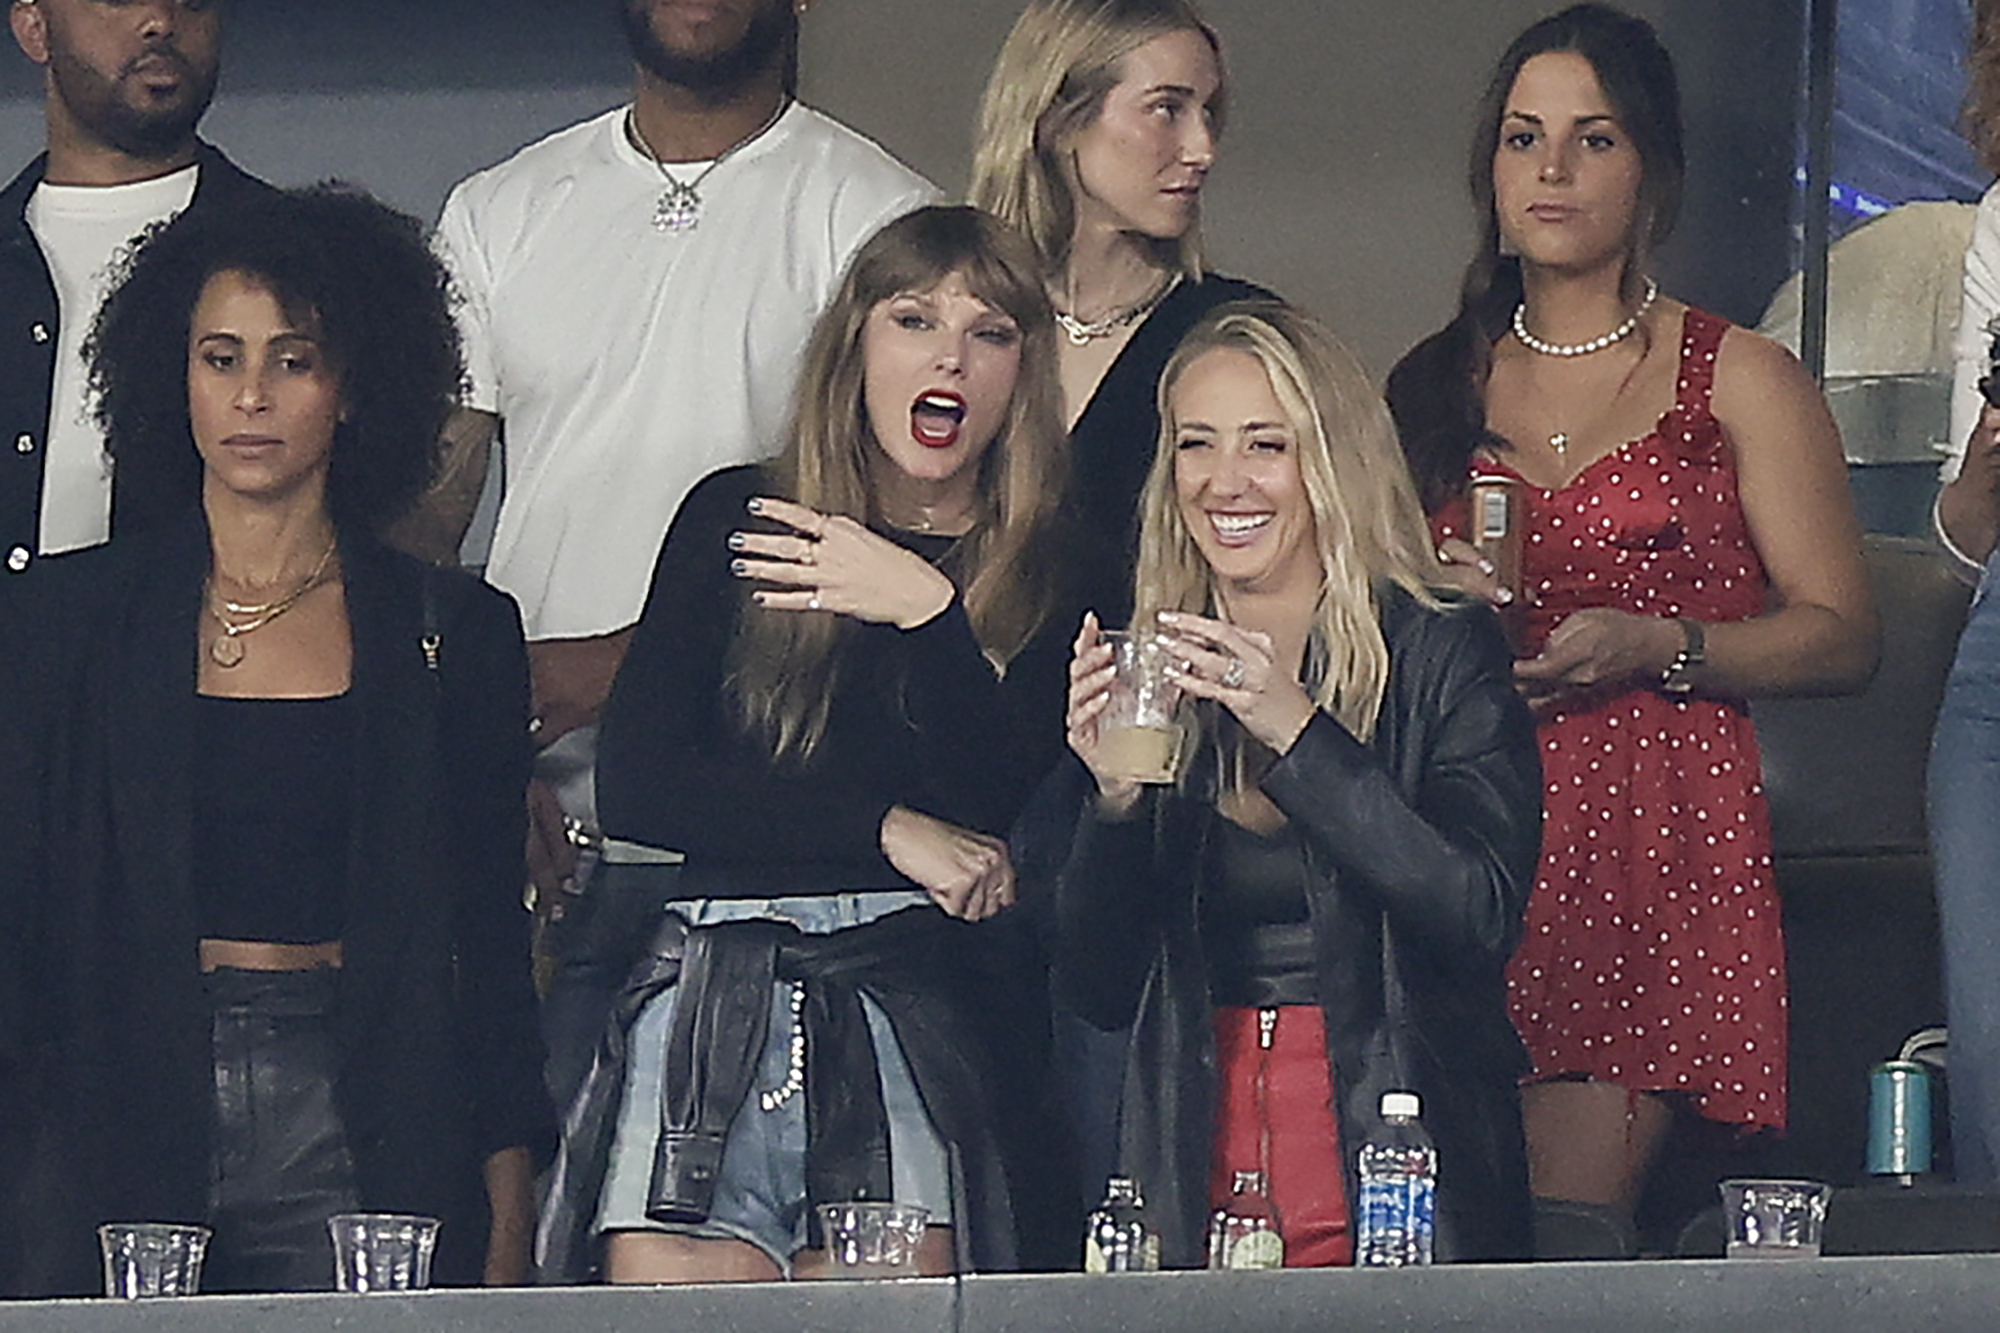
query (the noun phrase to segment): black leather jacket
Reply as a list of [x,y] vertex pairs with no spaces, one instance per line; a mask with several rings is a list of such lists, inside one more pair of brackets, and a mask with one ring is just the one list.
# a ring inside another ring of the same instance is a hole
[[[59,335],[59,301],[47,262],[26,220],[26,209],[44,175],[47,158],[43,153],[0,192],[0,581],[13,577],[33,566],[37,550],[51,397]],[[135,491],[135,478],[114,476],[114,521],[123,532],[180,514],[195,500],[198,473],[190,450],[188,470],[166,496],[148,493],[161,488],[149,484]],[[199,170],[189,210],[229,206],[272,188],[243,172],[212,146],[199,142],[195,155]]]
[[961,1253],[976,1271],[1008,1271],[1017,1265],[1012,1205],[993,1118],[1003,1094],[962,1009],[973,928],[928,905],[900,911],[865,925],[816,936],[775,921],[749,920],[693,928],[669,911],[623,990],[587,1077],[568,1112],[537,1235],[537,1268],[543,1283],[570,1284],[592,1280],[599,1262],[595,1222],[629,1067],[629,1032],[642,1007],[672,985],[681,988],[667,1044],[661,1133],[647,1199],[647,1215],[663,1223],[707,1220],[728,1131],[748,1092],[762,1047],[774,979],[807,983],[804,1021],[807,1032],[808,1203],[892,1198],[888,1136],[873,1050],[860,1002],[865,992],[888,1017],[932,1121],[950,1149],[960,1207]]
[[[1261,786],[1304,836],[1317,987],[1326,1022],[1349,1199],[1355,1199],[1355,1151],[1379,1124],[1379,1094],[1403,1086],[1423,1095],[1423,1120],[1440,1150],[1438,1258],[1451,1260],[1525,1258],[1530,1250],[1530,1204],[1516,1083],[1529,1065],[1507,1015],[1504,978],[1540,853],[1540,767],[1531,717],[1511,683],[1511,658],[1494,617],[1481,607],[1431,611],[1397,589],[1387,591],[1381,617],[1393,664],[1374,739],[1363,745],[1328,714],[1317,715]],[[1201,1265],[1217,1073],[1198,904],[1215,801],[1168,788],[1148,794],[1133,817],[1109,823],[1094,814],[1094,784],[1074,762],[1043,791],[1014,839],[1017,865],[1048,899],[1058,1002],[1101,1030],[1130,1030],[1117,1136],[1122,1169],[1140,1182],[1170,1266]],[[1385,927],[1406,998],[1404,1023],[1391,1024],[1384,983]],[[1214,790],[1197,776],[1189,790]]]

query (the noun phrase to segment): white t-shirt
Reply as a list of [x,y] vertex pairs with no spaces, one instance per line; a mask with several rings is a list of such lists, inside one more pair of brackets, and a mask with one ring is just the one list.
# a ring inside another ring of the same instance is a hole
[[187,207],[195,191],[199,166],[192,165],[167,175],[117,187],[39,184],[26,206],[25,218],[47,260],[58,296],[59,334],[46,435],[39,543],[42,555],[100,544],[110,537],[111,476],[102,433],[91,415],[82,347],[125,249],[146,227],[174,216]]
[[1987,372],[1995,335],[1986,326],[2000,314],[2000,183],[1987,190],[1976,210],[1971,238],[1964,259],[1962,301],[1955,351],[1949,434],[1941,479],[1947,483],[1955,479],[1962,465],[1967,443],[1984,405],[1976,384]]
[[[443,209],[439,239],[466,298],[460,314],[475,407],[498,413],[504,424],[504,489],[486,577],[518,599],[530,639],[596,635],[631,625],[640,615],[659,546],[682,496],[710,470],[766,456],[779,445],[803,345],[853,251],[882,224],[936,197],[936,189],[864,137],[795,102],[769,131],[729,156],[700,183],[701,217],[695,230],[667,235],[651,225],[664,183],[657,165],[628,142],[624,106],[550,136],[456,186]],[[682,182],[693,182],[706,163],[671,165]]]

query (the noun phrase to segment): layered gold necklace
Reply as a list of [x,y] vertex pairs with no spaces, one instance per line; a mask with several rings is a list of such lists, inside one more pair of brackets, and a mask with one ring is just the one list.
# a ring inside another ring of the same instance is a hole
[[279,618],[328,579],[328,571],[337,546],[337,539],[331,537],[315,566],[295,588],[280,597],[261,603],[240,603],[222,596],[212,571],[205,588],[207,611],[219,626],[220,634],[210,643],[209,656],[222,669],[234,668],[244,660],[246,653],[243,637]]

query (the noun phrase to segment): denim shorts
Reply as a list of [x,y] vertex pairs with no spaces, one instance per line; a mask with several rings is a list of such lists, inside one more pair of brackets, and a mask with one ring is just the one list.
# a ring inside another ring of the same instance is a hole
[[[640,1230],[745,1241],[758,1247],[789,1274],[791,1257],[806,1244],[806,1122],[804,1093],[792,1095],[773,1110],[765,1110],[759,1094],[783,1087],[791,1066],[792,982],[777,983],[758,1071],[726,1138],[709,1221],[696,1224],[659,1223],[646,1218],[646,1201],[660,1128],[661,1080],[676,991],[671,987],[641,1009],[630,1034],[630,1065],[597,1221],[597,1231]],[[874,1045],[889,1136],[894,1200],[927,1207],[934,1225],[949,1225],[952,1214],[946,1149],[931,1123],[886,1015],[864,995],[863,1004]],[[928,900],[916,891],[893,891],[792,899],[676,901],[672,910],[695,927],[745,919],[779,919],[815,935],[856,927]]]

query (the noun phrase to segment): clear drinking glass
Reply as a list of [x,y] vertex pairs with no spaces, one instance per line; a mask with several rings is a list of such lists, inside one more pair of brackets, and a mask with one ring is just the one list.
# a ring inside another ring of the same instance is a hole
[[870,1201],[821,1204],[819,1210],[830,1276],[838,1278],[891,1278],[919,1276],[918,1259],[929,1216],[928,1210],[917,1205]]
[[1115,672],[1106,709],[1099,715],[1099,761],[1108,775],[1150,784],[1171,784],[1177,777],[1186,735],[1182,693],[1167,670],[1174,659],[1154,630],[1101,631],[1101,639],[1113,648]]
[[413,1215],[376,1213],[337,1214],[327,1222],[334,1246],[336,1291],[360,1293],[419,1290],[429,1286],[431,1265],[439,1224],[438,1219]]
[[1831,1187],[1825,1183],[1809,1180],[1745,1178],[1725,1181],[1720,1184],[1728,1236],[1726,1252],[1729,1258],[1778,1259],[1818,1257]]
[[107,1223],[98,1228],[103,1264],[105,1296],[126,1299],[195,1295],[198,1291],[201,1268],[212,1232],[204,1226],[156,1223]]

